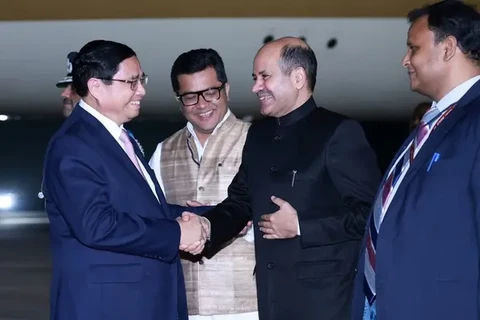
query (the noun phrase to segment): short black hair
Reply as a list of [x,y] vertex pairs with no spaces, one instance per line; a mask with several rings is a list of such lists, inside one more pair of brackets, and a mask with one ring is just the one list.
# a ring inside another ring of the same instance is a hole
[[180,90],[180,85],[178,80],[178,76],[184,74],[190,75],[204,70],[211,66],[216,72],[218,81],[225,85],[228,81],[223,61],[218,52],[213,49],[207,49],[201,48],[182,53],[175,61],[171,69],[171,82],[173,90],[177,95]]
[[280,69],[284,75],[290,75],[293,70],[301,66],[305,71],[307,76],[307,82],[310,89],[313,93],[316,83],[317,67],[317,60],[315,54],[312,49],[308,46],[303,45],[296,45],[286,44],[282,49],[280,54],[279,65]]
[[463,1],[453,0],[446,0],[412,10],[407,15],[409,22],[413,23],[423,16],[427,16],[429,29],[434,33],[436,44],[451,36],[456,38],[460,50],[471,60],[476,63],[480,63],[480,13],[476,10],[475,6],[465,4]]
[[123,61],[136,55],[136,53],[129,47],[127,45],[112,41],[102,40],[94,40],[83,46],[73,62],[72,75],[73,86],[80,97],[85,97],[88,93],[88,82],[90,78],[108,79],[102,81],[109,86],[113,81],[108,81],[118,72],[119,66]]

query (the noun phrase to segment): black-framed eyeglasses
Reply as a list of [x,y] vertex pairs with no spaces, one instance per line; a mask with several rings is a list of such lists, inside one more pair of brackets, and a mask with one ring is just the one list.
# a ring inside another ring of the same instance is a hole
[[180,95],[176,97],[185,107],[190,106],[196,105],[199,101],[199,97],[202,96],[205,101],[210,102],[220,99],[221,93],[225,86],[223,83],[220,87],[214,87],[203,90],[202,91],[190,92]]
[[119,79],[113,79],[99,78],[99,79],[107,81],[114,81],[121,82],[129,84],[132,91],[136,91],[138,87],[139,82],[140,84],[141,82],[142,86],[146,86],[148,82],[148,75],[142,75],[142,76],[136,79],[129,80]]

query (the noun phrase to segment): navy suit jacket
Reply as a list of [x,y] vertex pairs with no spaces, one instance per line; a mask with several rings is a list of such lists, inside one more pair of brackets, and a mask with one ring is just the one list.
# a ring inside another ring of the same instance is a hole
[[[108,319],[149,320],[188,320],[183,274],[178,254],[180,235],[180,226],[175,220],[186,208],[167,204],[164,196],[154,175],[134,141],[132,143],[138,156],[154,182],[160,202],[156,198],[149,186],[118,143],[98,120],[77,105],[73,112],[51,139],[46,152],[44,171],[44,192],[46,199],[46,209],[50,222],[51,243],[53,268],[50,303],[51,311],[50,320],[104,320]],[[201,207],[187,211],[203,211]]]
[[[480,82],[477,82],[461,99],[453,110],[431,134],[417,155],[397,191],[384,218],[377,240],[376,271],[377,307],[377,320],[423,320],[427,319],[444,320],[460,319],[465,320],[480,320],[480,112]],[[353,320],[361,320],[364,303],[364,241],[358,265],[354,293]],[[395,159],[413,137],[413,132],[400,150]],[[431,161],[438,154],[438,161]]]

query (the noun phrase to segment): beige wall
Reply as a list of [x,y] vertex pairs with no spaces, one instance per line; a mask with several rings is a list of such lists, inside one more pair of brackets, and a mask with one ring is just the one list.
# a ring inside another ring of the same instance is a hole
[[[425,0],[369,0],[365,1],[351,0],[342,1],[334,0],[207,0],[200,1],[196,0],[68,0],[10,0],[8,4],[8,9],[0,10],[0,20],[24,20],[89,19],[116,18],[159,18],[182,17],[405,17],[409,10],[429,2]],[[480,0],[472,0],[472,4],[480,4]]]

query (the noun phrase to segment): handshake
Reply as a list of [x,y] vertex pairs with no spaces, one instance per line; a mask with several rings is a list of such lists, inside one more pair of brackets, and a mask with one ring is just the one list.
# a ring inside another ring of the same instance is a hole
[[186,211],[182,213],[182,216],[176,219],[180,226],[181,232],[181,236],[179,249],[186,252],[196,255],[200,254],[203,250],[205,246],[205,242],[210,238],[210,224],[209,220],[204,217],[199,216],[193,213]]

